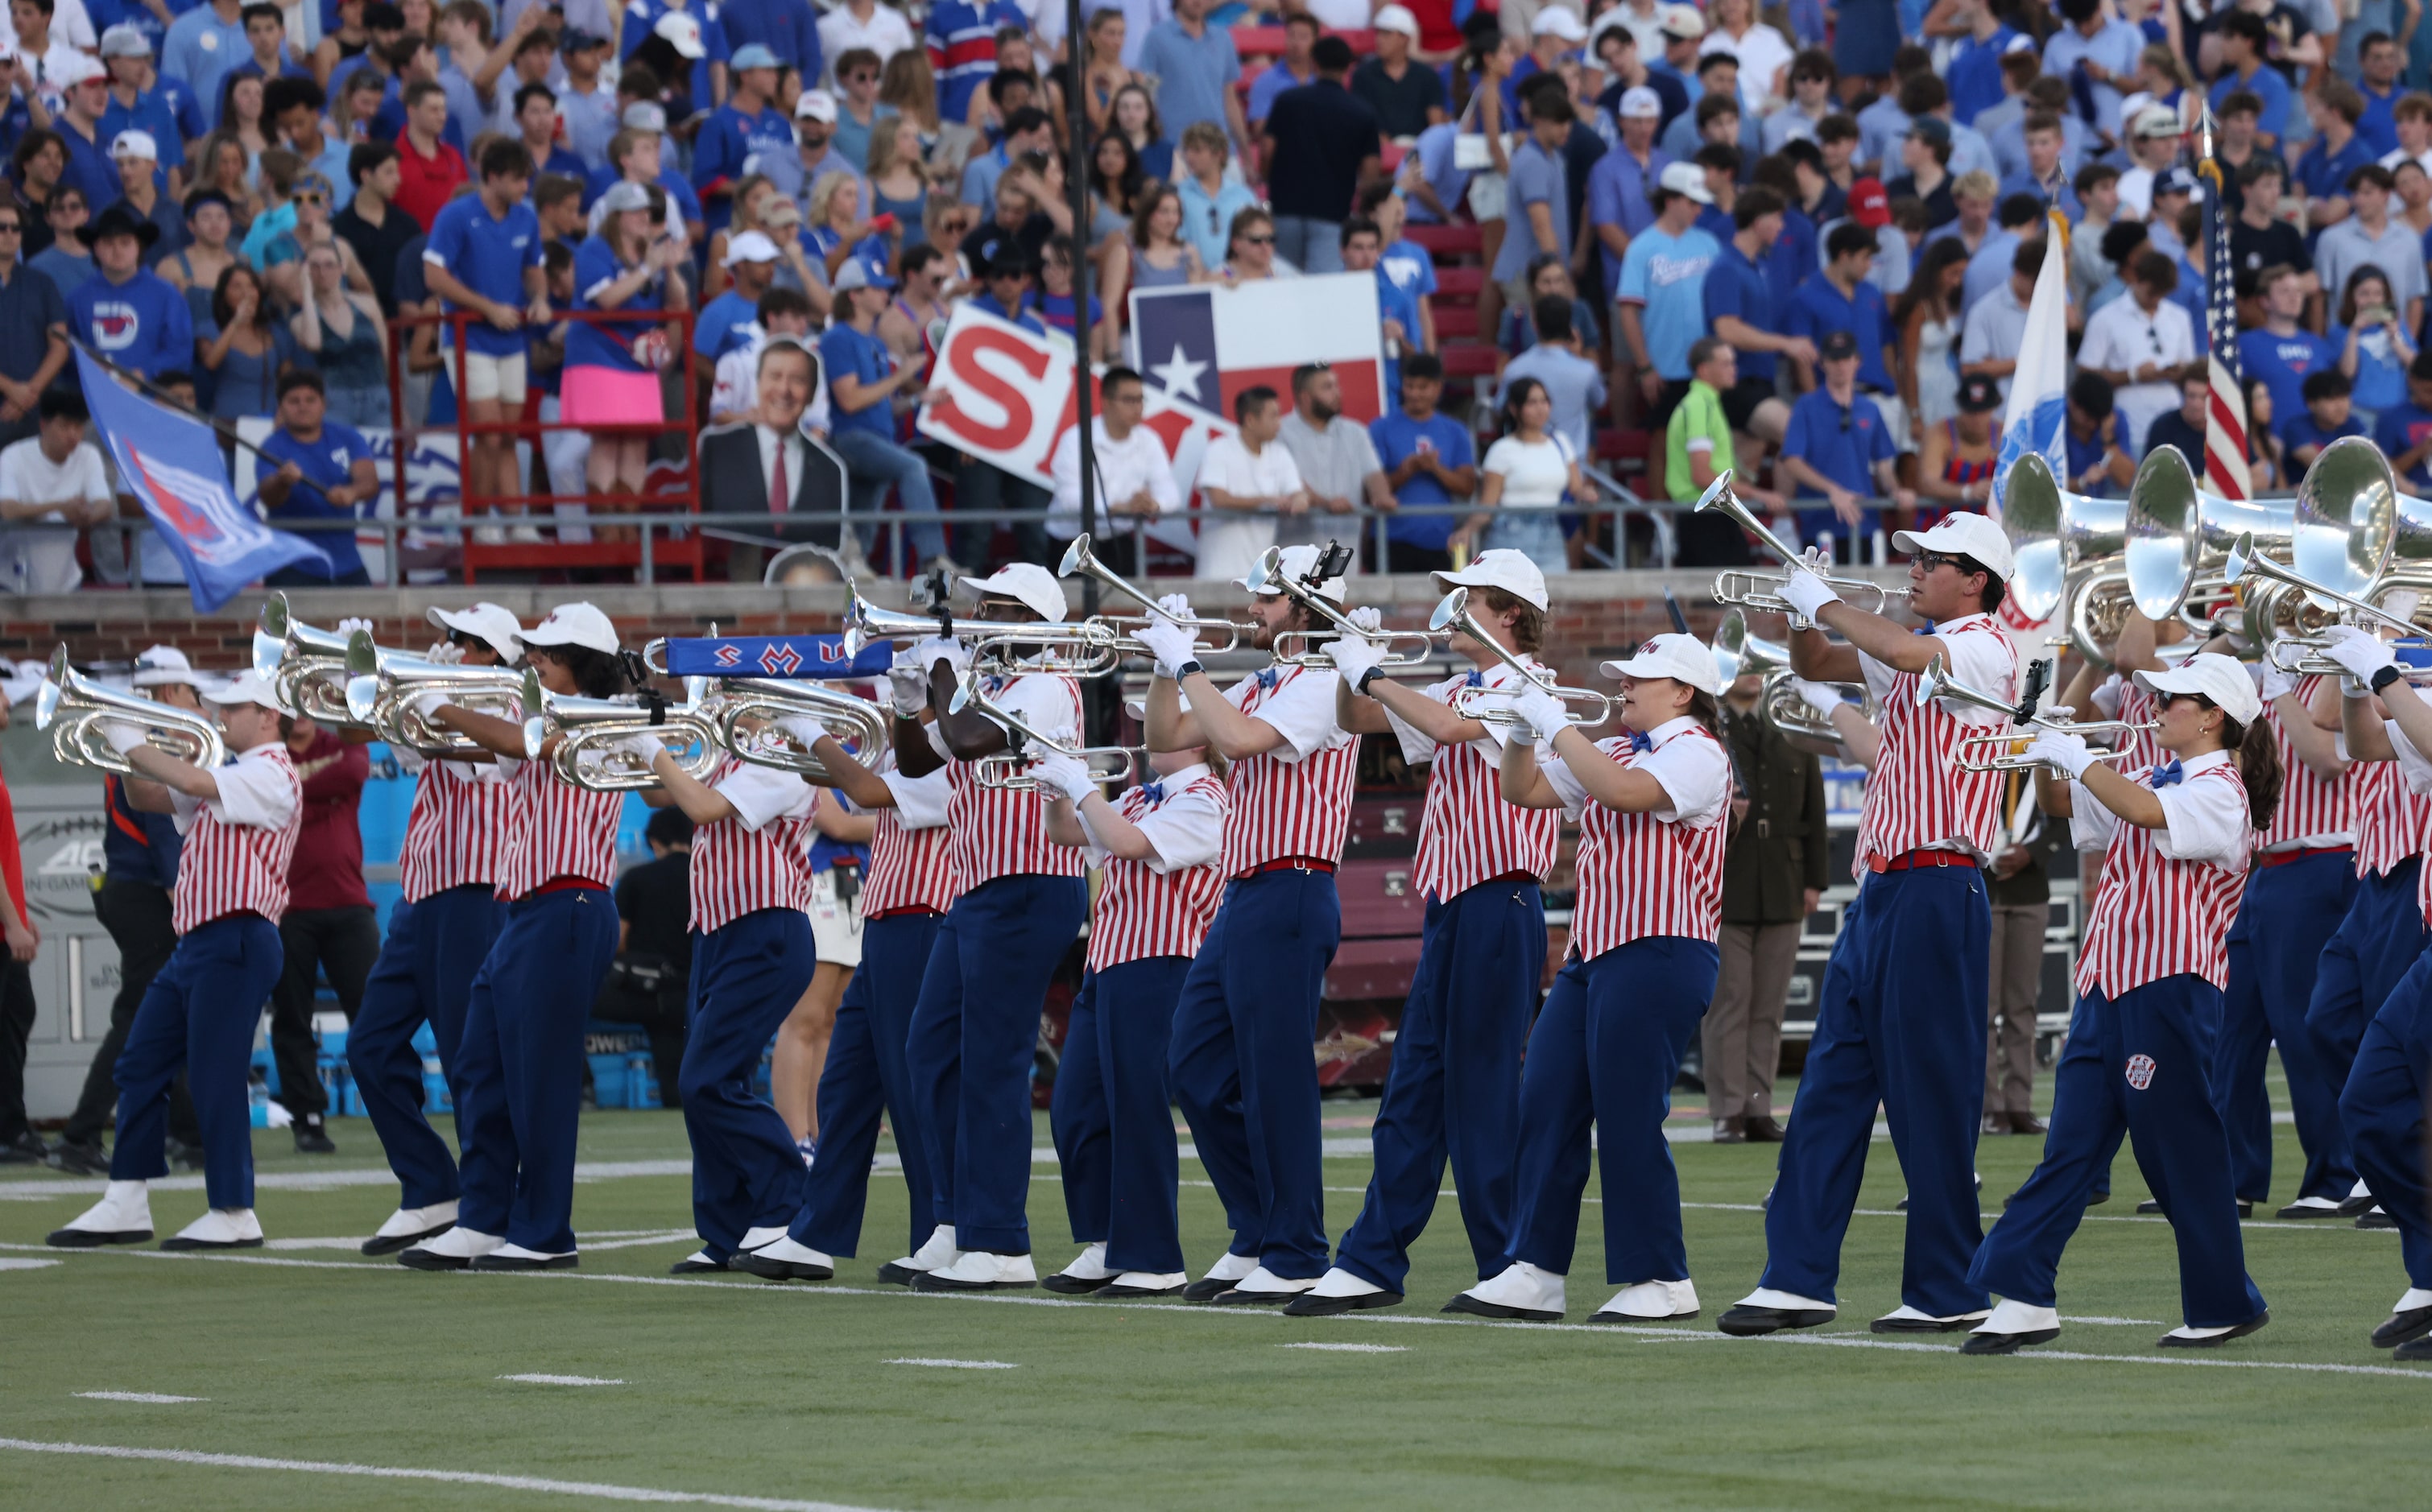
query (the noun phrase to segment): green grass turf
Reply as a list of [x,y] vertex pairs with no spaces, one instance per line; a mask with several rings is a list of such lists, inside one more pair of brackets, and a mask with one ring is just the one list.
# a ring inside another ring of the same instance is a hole
[[[2062,1313],[2158,1321],[2067,1327],[2055,1349],[2120,1358],[1964,1360],[1942,1345],[1910,1350],[1719,1338],[1711,1319],[1756,1282],[1771,1148],[1679,1147],[1684,1201],[1685,1223],[1704,1319],[1642,1333],[1432,1322],[1472,1268],[1449,1194],[1418,1249],[1407,1305],[1336,1321],[1150,1305],[1033,1305],[909,1295],[873,1283],[906,1234],[901,1178],[878,1173],[861,1255],[825,1287],[717,1279],[695,1285],[616,1285],[600,1277],[662,1278],[689,1238],[587,1252],[579,1277],[429,1276],[332,1249],[269,1252],[286,1266],[105,1253],[0,1274],[0,1439],[145,1447],[515,1475],[890,1508],[1380,1504],[1743,1507],[2388,1505],[2432,1427],[2432,1368],[2411,1377],[2157,1364],[2153,1340],[2177,1316],[2173,1250],[2159,1221],[2088,1221],[2062,1270]],[[548,1505],[576,1499],[474,1487],[0,1451],[0,1508]],[[2248,1263],[2274,1309],[2270,1329],[2201,1360],[2389,1366],[2363,1339],[2403,1286],[2394,1236],[2337,1224],[2248,1227]],[[1897,1305],[1900,1220],[1859,1216],[1845,1248],[1841,1319],[1825,1334],[1857,1346],[1866,1319]],[[262,1190],[260,1212],[273,1237],[367,1235],[395,1202],[393,1187]],[[680,1230],[690,1221],[684,1179],[642,1176],[584,1184],[575,1216],[584,1233]],[[586,1161],[682,1158],[686,1145],[673,1114],[587,1115],[581,1151]],[[89,1197],[0,1201],[0,1259],[21,1259]],[[366,1124],[333,1124],[341,1154],[304,1160],[279,1133],[257,1137],[264,1172],[376,1165]],[[1071,1257],[1054,1168],[1039,1167],[1030,1206],[1042,1273]],[[2029,1171],[2040,1141],[2000,1137],[1981,1146],[1988,1216]],[[1224,1243],[1215,1196],[1202,1184],[1181,1192],[1186,1248],[1203,1268]],[[1596,1206],[1589,1205],[1568,1301],[1575,1324],[1604,1301]],[[1329,1233],[1348,1225],[1369,1171],[1366,1157],[1327,1160]],[[1888,1142],[1875,1143],[1861,1209],[1887,1214],[1902,1188]],[[201,1210],[199,1192],[155,1192],[155,1222],[171,1233]],[[82,1400],[86,1390],[154,1391],[210,1399],[174,1406]],[[503,1382],[520,1371],[616,1378],[626,1386],[583,1388]],[[2126,1217],[2144,1188],[2125,1157],[2103,1220]],[[926,1369],[881,1363],[905,1356],[1010,1362],[1009,1371]],[[1374,1103],[1328,1102],[1329,1135],[1356,1135]],[[1400,1352],[1326,1352],[1282,1348],[1299,1340],[1388,1346]],[[2299,1151],[2281,1127],[2277,1196],[2292,1187]]]

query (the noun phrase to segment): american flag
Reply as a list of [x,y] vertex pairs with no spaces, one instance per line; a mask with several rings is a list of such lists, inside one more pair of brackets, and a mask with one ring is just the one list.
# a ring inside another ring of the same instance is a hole
[[2203,200],[2208,227],[2207,285],[2207,339],[2210,391],[2204,443],[2203,487],[2223,497],[2241,501],[2253,496],[2248,465],[2247,417],[2238,350],[2238,328],[2228,216],[2223,210],[2223,173],[2212,148],[2211,119],[2207,111],[2204,124],[2204,156],[2197,168],[2207,188]]

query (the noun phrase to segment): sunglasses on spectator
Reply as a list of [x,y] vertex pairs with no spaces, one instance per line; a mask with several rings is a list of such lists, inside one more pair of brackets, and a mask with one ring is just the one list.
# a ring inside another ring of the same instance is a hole
[[0,222],[0,235],[15,235],[22,234],[22,223],[13,219]]
[[1262,235],[1245,235],[1241,240],[1247,244],[1258,245],[1273,245],[1277,238],[1272,233]]
[[321,205],[326,203],[326,198],[322,193],[309,192],[297,194],[294,197],[298,204]]
[[875,81],[879,77],[878,74],[866,70],[857,70],[846,76],[847,82],[852,83]]

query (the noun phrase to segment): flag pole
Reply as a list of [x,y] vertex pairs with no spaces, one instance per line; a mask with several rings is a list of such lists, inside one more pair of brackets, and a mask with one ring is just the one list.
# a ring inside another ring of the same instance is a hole
[[[1073,312],[1073,385],[1079,490],[1078,510],[1080,530],[1104,542],[1093,437],[1090,344],[1093,327],[1089,317],[1091,268],[1085,230],[1089,222],[1089,195],[1090,150],[1086,106],[1088,47],[1083,0],[1064,0],[1066,20],[1067,190],[1073,227],[1072,267]],[[1112,725],[1112,711],[1102,696],[1101,680],[1089,679],[1085,688],[1085,721],[1090,741],[1102,741]],[[1094,618],[1100,608],[1100,585],[1095,574],[1083,575],[1083,616]],[[1144,563],[1134,566],[1144,577]]]
[[116,376],[129,381],[156,402],[199,422],[211,428],[228,444],[250,452],[275,468],[283,464],[280,461],[262,451],[260,447],[245,440],[230,427],[217,418],[204,413],[169,395],[140,373],[118,364],[81,341],[74,341],[75,346],[95,363]]

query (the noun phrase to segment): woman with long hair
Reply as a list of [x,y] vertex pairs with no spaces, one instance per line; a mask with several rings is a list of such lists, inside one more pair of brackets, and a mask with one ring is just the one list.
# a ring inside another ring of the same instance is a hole
[[631,512],[644,489],[651,438],[667,422],[660,374],[673,353],[674,334],[664,323],[669,313],[689,308],[684,267],[689,260],[683,234],[663,220],[669,209],[664,195],[636,184],[619,183],[603,194],[600,228],[579,247],[575,260],[575,311],[634,311],[627,319],[569,323],[562,389],[562,420],[594,432],[585,480],[588,493],[611,497],[610,512]]
[[1123,62],[1122,54],[1126,36],[1126,21],[1120,8],[1110,7],[1092,13],[1086,25],[1085,94],[1084,101],[1088,128],[1093,137],[1105,134],[1113,119],[1115,95],[1125,86],[1135,83],[1140,77]]
[[1501,436],[1489,448],[1481,466],[1477,512],[1464,519],[1448,541],[1482,549],[1514,549],[1527,556],[1547,576],[1569,571],[1560,511],[1566,499],[1587,496],[1579,460],[1569,442],[1551,428],[1552,403],[1545,386],[1534,378],[1521,377],[1507,386],[1499,415]]
[[1228,231],[1228,256],[1217,278],[1229,286],[1279,277],[1289,268],[1275,257],[1275,233],[1272,217],[1264,210],[1250,208],[1236,212]]
[[262,206],[253,176],[253,156],[240,138],[228,132],[213,132],[192,156],[200,186],[217,190],[228,201],[232,224],[231,235],[241,243]]
[[1090,215],[1086,240],[1093,246],[1102,246],[1123,236],[1147,179],[1135,146],[1119,132],[1100,137],[1092,146],[1088,176],[1088,186]]
[[964,123],[942,120],[939,112],[935,74],[922,48],[911,47],[897,53],[883,65],[879,99],[919,126],[921,150],[935,183],[955,184],[972,152],[984,146],[982,136]]
[[1962,297],[1969,253],[1955,238],[1943,238],[1926,245],[1907,285],[1893,307],[1892,319],[1899,345],[1900,366],[1897,378],[1901,399],[1920,428],[1929,428],[1956,415],[1959,379],[1956,359],[1965,317]]
[[2055,1274],[2095,1180],[2125,1134],[2169,1217],[2178,1252],[2183,1324],[2158,1340],[2162,1348],[2210,1348],[2258,1330],[2270,1319],[2262,1296],[2246,1273],[2228,1135],[2213,1092],[2229,969],[2229,938],[2256,834],[2272,826],[2285,774],[2262,702],[2245,668],[2228,655],[2200,651],[2180,667],[2135,674],[2158,705],[2155,743],[2169,760],[2129,772],[2097,762],[2084,737],[2047,729],[2029,745],[2045,813],[2069,818],[2075,846],[2105,855],[2100,887],[2086,916],[2074,983],[2078,997],[2066,1049],[2056,1067],[2053,1107],[2043,1159],[1979,1247],[1968,1279],[2000,1302],[1961,1347],[1966,1354],[2008,1353],[2059,1336]]
[[314,244],[305,253],[303,264],[307,292],[289,326],[300,351],[311,354],[325,380],[328,416],[358,428],[386,426],[394,420],[387,377],[385,325],[376,299],[346,289],[344,264],[335,244]]
[[872,138],[867,176],[870,189],[872,216],[893,215],[895,225],[887,239],[897,253],[927,243],[926,220],[930,188],[920,152],[918,124],[898,116],[885,123]]
[[1206,279],[1208,276],[1193,244],[1180,234],[1184,212],[1178,192],[1163,183],[1152,183],[1137,200],[1126,255],[1129,286],[1135,288],[1171,287]]
[[24,229],[24,244],[19,256],[28,258],[52,244],[52,233],[47,224],[47,204],[66,170],[67,149],[64,138],[45,127],[31,127],[20,139],[11,154],[13,186]]
[[2248,455],[2252,487],[2258,492],[2292,485],[2287,479],[2285,450],[2277,431],[2271,387],[2260,378],[2249,377],[2244,383],[2248,421]]
[[874,231],[873,222],[863,214],[861,183],[853,175],[840,170],[821,176],[808,196],[808,228],[805,234],[813,250],[823,260],[823,274],[830,284],[848,258],[859,257],[876,270],[887,267],[890,252],[885,238]]
[[1163,129],[1150,91],[1137,79],[1119,88],[1113,97],[1109,113],[1114,128],[1133,145],[1147,177],[1171,182],[1174,176],[1174,144],[1163,139]]
[[195,344],[210,398],[208,412],[221,420],[273,416],[277,410],[277,381],[281,369],[296,358],[295,343],[284,323],[273,319],[262,278],[248,265],[239,261],[223,270],[211,295],[211,324],[197,329]]
[[259,74],[229,74],[223,84],[217,134],[230,137],[242,143],[246,153],[248,180],[256,176],[261,154],[277,143],[263,119],[263,80]]
[[2404,405],[2407,399],[2407,378],[2417,347],[2408,338],[2387,275],[2377,266],[2366,263],[2351,273],[2325,337],[2339,353],[2338,369],[2352,381],[2352,409],[2370,435],[2379,413]]

